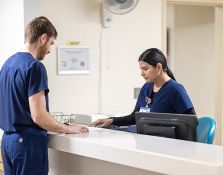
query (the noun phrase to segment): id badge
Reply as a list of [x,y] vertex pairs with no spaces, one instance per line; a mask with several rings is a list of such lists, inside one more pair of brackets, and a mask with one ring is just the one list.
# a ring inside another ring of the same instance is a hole
[[141,107],[139,111],[140,112],[150,112],[150,109],[152,108],[145,107]]

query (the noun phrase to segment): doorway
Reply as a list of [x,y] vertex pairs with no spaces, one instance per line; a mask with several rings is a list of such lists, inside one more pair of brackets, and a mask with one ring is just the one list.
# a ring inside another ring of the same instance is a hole
[[190,96],[195,107],[198,117],[203,116],[211,116],[216,120],[218,127],[215,138],[215,144],[222,144],[222,107],[222,99],[223,94],[222,85],[222,63],[223,55],[220,49],[219,43],[223,44],[223,39],[218,36],[222,35],[220,31],[223,25],[220,21],[223,21],[222,14],[223,8],[218,6],[215,4],[196,4],[191,3],[187,4],[183,3],[173,3],[167,1],[166,8],[166,34],[167,40],[166,51],[169,65],[174,73],[177,80],[182,83]]

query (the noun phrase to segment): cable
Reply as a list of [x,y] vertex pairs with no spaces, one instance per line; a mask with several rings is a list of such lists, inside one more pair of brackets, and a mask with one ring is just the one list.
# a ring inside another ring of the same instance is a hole
[[100,34],[99,39],[99,67],[98,82],[98,113],[101,113],[102,111],[101,112],[102,108],[102,47],[103,31],[103,26],[101,26]]

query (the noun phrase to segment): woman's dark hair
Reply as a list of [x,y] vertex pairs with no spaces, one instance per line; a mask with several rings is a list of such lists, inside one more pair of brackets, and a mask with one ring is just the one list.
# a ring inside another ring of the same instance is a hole
[[171,79],[176,80],[172,72],[167,65],[167,60],[164,54],[159,49],[155,48],[152,48],[145,50],[140,56],[138,60],[139,61],[143,61],[153,66],[154,67],[156,67],[158,63],[162,64],[163,69]]

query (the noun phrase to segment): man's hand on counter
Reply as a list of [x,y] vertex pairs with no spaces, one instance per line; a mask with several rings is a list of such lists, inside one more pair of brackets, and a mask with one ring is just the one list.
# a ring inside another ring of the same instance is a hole
[[78,124],[72,124],[68,126],[69,128],[68,132],[66,133],[71,134],[85,133],[89,132],[89,131],[88,127]]

